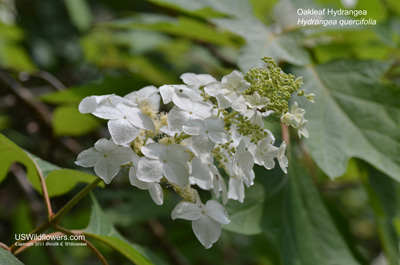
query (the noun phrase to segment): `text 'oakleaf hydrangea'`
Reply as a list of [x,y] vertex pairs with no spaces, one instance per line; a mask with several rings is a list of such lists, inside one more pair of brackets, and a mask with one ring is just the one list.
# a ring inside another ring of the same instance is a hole
[[[253,186],[255,175],[253,169],[254,163],[270,170],[275,167],[275,159],[283,172],[287,174],[288,160],[285,155],[286,143],[275,146],[275,138],[265,125],[263,117],[275,117],[283,123],[297,129],[299,137],[308,137],[307,121],[304,117],[305,112],[294,100],[289,111],[289,100],[296,91],[298,96],[305,96],[312,102],[314,94],[304,95],[304,91],[299,90],[302,83],[301,79],[285,73],[269,58],[264,58],[265,68],[255,68],[244,74],[235,70],[218,81],[211,75],[187,73],[181,76],[184,84],[164,85],[159,88],[148,86],[122,97],[115,95],[90,96],[82,100],[79,106],[80,113],[89,113],[106,120],[111,138],[98,140],[93,146],[78,155],[76,164],[85,167],[93,167],[96,174],[108,185],[122,168],[128,169],[130,183],[142,190],[148,190],[151,197],[157,205],[162,205],[164,200],[163,187],[170,188],[179,195],[182,200],[172,211],[172,218],[191,220],[194,234],[206,248],[210,248],[218,239],[221,233],[221,224],[229,224],[230,220],[224,206],[229,199],[243,202],[245,198],[245,187]],[[208,200],[205,204],[201,201],[198,190],[211,191],[214,199]],[[164,104],[172,103],[173,106],[168,113],[160,111],[161,98]]]

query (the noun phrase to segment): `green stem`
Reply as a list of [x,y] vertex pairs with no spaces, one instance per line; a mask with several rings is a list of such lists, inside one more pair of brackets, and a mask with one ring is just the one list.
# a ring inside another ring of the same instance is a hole
[[[59,222],[61,218],[65,216],[73,206],[77,203],[95,187],[102,181],[100,178],[96,178],[92,183],[87,186],[77,194],[60,210],[55,214],[49,217],[46,221],[29,233],[30,234],[40,234],[42,233],[55,224]],[[22,243],[27,241],[25,240],[20,240],[15,243],[9,247],[11,252],[14,253],[19,249],[19,246],[17,246],[17,243]]]
[[224,117],[225,124],[226,123],[228,123],[232,117],[233,117],[238,114],[240,113],[237,111],[232,111],[231,113]]
[[191,137],[192,136],[185,133],[181,133],[180,135],[175,138],[176,143],[179,143],[183,140]]
[[77,203],[85,196],[95,187],[102,181],[100,178],[96,178],[92,183],[87,186],[77,194],[66,204],[65,204],[63,208],[61,209],[51,218],[51,222],[54,223],[58,222],[62,217],[66,215],[73,206]]

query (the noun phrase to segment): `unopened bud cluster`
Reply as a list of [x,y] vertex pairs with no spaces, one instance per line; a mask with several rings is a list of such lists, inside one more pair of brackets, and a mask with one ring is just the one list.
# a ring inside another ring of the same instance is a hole
[[[96,174],[108,185],[123,167],[128,169],[130,183],[140,189],[147,190],[155,203],[159,205],[164,204],[163,188],[170,188],[178,194],[182,200],[172,211],[172,219],[180,218],[192,221],[193,231],[201,243],[208,249],[217,241],[221,233],[221,224],[228,224],[230,220],[224,206],[229,199],[243,201],[245,197],[245,187],[253,185],[255,175],[253,169],[254,163],[263,166],[269,170],[275,167],[275,158],[283,171],[287,173],[288,160],[285,155],[286,143],[282,142],[279,147],[275,146],[275,139],[271,132],[265,128],[263,117],[271,115],[279,117],[284,124],[298,128],[299,135],[308,136],[303,109],[299,108],[297,102],[293,103],[289,113],[288,102],[294,92],[304,95],[299,89],[302,81],[282,72],[271,58],[264,58],[265,67],[260,69],[252,69],[245,75],[237,70],[218,81],[211,75],[187,73],[180,76],[184,84],[178,85],[148,86],[122,97],[114,95],[91,96],[83,99],[79,106],[80,113],[90,113],[100,118],[108,120],[108,128],[111,138],[98,140],[93,147],[79,153],[76,164],[85,167],[93,167]],[[203,205],[197,189],[212,191],[217,200],[209,200]],[[159,112],[161,100],[166,104],[173,103],[172,109],[167,113]]]

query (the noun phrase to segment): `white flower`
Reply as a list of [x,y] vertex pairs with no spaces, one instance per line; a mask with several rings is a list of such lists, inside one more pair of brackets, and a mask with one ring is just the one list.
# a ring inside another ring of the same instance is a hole
[[146,182],[142,181],[137,178],[137,170],[140,159],[140,157],[139,156],[135,154],[133,159],[132,161],[132,165],[129,171],[129,178],[131,185],[138,187],[140,189],[144,190],[148,190],[150,195],[154,202],[158,205],[162,205],[163,203],[163,193],[161,185],[157,182]]
[[278,148],[272,145],[271,140],[272,139],[266,138],[258,142],[257,148],[254,153],[255,162],[259,165],[263,166],[267,169],[273,169],[275,165],[274,158],[277,157],[278,153]]
[[222,189],[223,197],[223,204],[225,204],[227,200],[227,192],[226,185],[218,169],[214,164],[214,158],[210,153],[208,156],[194,157],[192,160],[192,171],[193,183],[198,185],[201,188],[205,190],[210,190],[212,187],[214,190],[214,192],[217,198],[219,198],[220,192]]
[[285,114],[281,116],[281,122],[288,126],[291,126],[293,118],[294,118],[293,114],[290,113],[289,112],[285,113]]
[[140,160],[138,164],[137,177],[140,180],[146,182],[152,182],[159,181],[164,176],[170,181],[184,188],[188,184],[189,172],[187,163],[190,158],[190,156],[182,145],[176,144],[166,145],[158,143],[151,143],[141,148],[142,153],[146,156]]
[[210,75],[206,74],[197,74],[199,75],[192,73],[184,73],[186,74],[182,74],[180,77],[185,84],[190,88],[194,90],[198,90],[200,88],[205,86],[210,83],[218,81],[215,78]]
[[240,176],[235,175],[231,175],[229,179],[229,185],[228,198],[233,200],[237,200],[241,203],[243,203],[245,197],[244,186],[243,178]]
[[219,118],[214,117],[210,117],[203,120],[204,121],[197,119],[188,121],[188,125],[183,127],[183,131],[188,134],[194,136],[188,139],[193,152],[197,155],[204,155],[212,151],[216,143],[224,144],[229,141],[229,135],[224,129],[225,124],[223,120]]
[[241,140],[241,141],[238,147],[237,147],[235,155],[233,159],[232,164],[233,173],[238,176],[242,176],[243,180],[247,187],[251,186],[253,184],[254,172],[253,173],[254,160],[253,155],[248,151],[247,150],[244,140]]
[[222,78],[222,82],[215,82],[208,84],[205,88],[205,90],[208,94],[217,98],[220,108],[224,108],[231,107],[236,110],[240,112],[244,112],[247,108],[242,92],[246,90],[250,85],[244,78],[243,74],[240,72],[235,70],[230,74]]
[[285,157],[286,143],[283,141],[280,146],[278,152],[277,158],[280,166],[284,173],[287,174],[288,160],[286,156]]
[[203,102],[197,102],[192,100],[188,97],[184,96],[178,96],[179,100],[178,105],[171,109],[168,115],[168,120],[169,128],[171,133],[179,133],[183,132],[183,126],[187,124],[189,120],[198,119],[202,120],[212,115],[212,107],[209,103]]
[[147,105],[151,106],[154,110],[158,110],[160,105],[160,97],[158,88],[154,86],[146,86],[137,91],[134,91],[124,96],[124,98],[129,100],[139,107],[143,105]]
[[251,95],[245,96],[245,103],[251,108],[256,109],[260,109],[265,108],[270,101],[269,99],[265,97],[261,97],[258,93],[259,92],[255,92],[255,93]]
[[168,104],[172,101],[176,106],[177,104],[177,100],[179,100],[179,97],[184,96],[189,98],[194,101],[201,101],[204,99],[201,95],[201,94],[200,90],[194,90],[190,88],[185,85],[164,85],[159,88],[162,99],[164,104]]
[[301,138],[301,134],[302,135],[307,138],[309,137],[309,133],[306,127],[306,126],[308,122],[307,120],[303,119],[298,125],[297,127],[298,133],[299,138]]
[[305,118],[303,118],[305,111],[305,110],[301,108],[298,107],[298,103],[295,101],[292,105],[291,107],[291,111],[290,111],[293,116],[293,118],[296,122],[298,124]]
[[103,179],[106,184],[109,184],[114,177],[116,176],[120,169],[120,166],[129,163],[133,158],[135,154],[130,148],[116,145],[111,139],[109,140],[102,138],[97,141],[93,147],[83,151],[79,154],[75,163],[76,164],[83,167],[94,167],[96,175]]
[[211,247],[219,238],[221,234],[221,224],[229,224],[230,222],[228,215],[226,211],[222,205],[218,202],[213,200],[209,200],[205,205],[201,202],[195,203],[185,201],[181,202],[176,206],[172,212],[171,216],[173,220],[178,218],[192,221],[192,228],[196,236],[203,246],[207,249]]
[[125,99],[119,96],[115,95],[111,94],[113,95],[94,96],[90,96],[83,99],[80,103],[78,108],[81,113],[91,113],[95,112],[98,107],[103,106],[115,106],[119,104],[119,103],[123,103],[127,105],[132,106],[134,105],[134,103],[127,99]]
[[109,120],[108,123],[108,128],[112,138],[116,144],[124,144],[128,143],[132,141],[139,135],[140,129],[146,129],[151,131],[155,131],[155,126],[151,118],[143,114],[139,108],[126,106],[125,104],[120,103],[116,107],[106,106],[99,106],[93,114],[98,117]]

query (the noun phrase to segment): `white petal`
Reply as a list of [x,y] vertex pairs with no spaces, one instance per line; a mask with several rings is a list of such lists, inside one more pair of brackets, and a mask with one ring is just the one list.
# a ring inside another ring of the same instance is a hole
[[113,149],[117,147],[117,146],[111,139],[109,140],[105,138],[101,138],[94,144],[94,148],[101,153],[105,154],[108,153],[113,150]]
[[117,105],[117,107],[121,112],[124,116],[123,118],[127,119],[130,123],[137,127],[153,131],[155,130],[155,126],[151,118],[143,114],[138,108],[134,107],[129,107],[123,104],[121,104]]
[[111,164],[116,165],[123,165],[128,163],[132,161],[133,160],[135,155],[136,155],[131,148],[122,146],[119,146],[109,153],[107,157],[107,161]]
[[181,75],[180,78],[188,87],[193,88],[198,88],[199,86],[199,81],[196,76],[197,76],[196,74],[192,73],[185,73]]
[[221,90],[222,84],[219,82],[213,82],[206,85],[205,90],[210,96],[214,96],[214,97],[222,93],[223,91]]
[[246,106],[245,101],[243,97],[244,96],[240,96],[240,97],[236,99],[236,100],[232,102],[231,107],[235,110],[240,112],[243,113],[247,110],[247,104]]
[[112,165],[111,165],[104,159],[105,160],[100,160],[95,164],[94,169],[96,175],[103,179],[106,184],[109,184],[113,178],[117,175],[120,169],[120,166]]
[[78,155],[77,160],[75,163],[76,164],[83,167],[93,167],[99,159],[103,159],[104,157],[104,155],[96,150],[96,149],[92,147],[88,149],[83,151]]
[[199,156],[206,155],[210,153],[214,147],[215,145],[215,143],[209,139],[209,138],[206,134],[202,134],[200,135],[194,136],[189,139],[190,146],[195,154]]
[[108,95],[103,95],[105,96],[90,96],[83,99],[80,103],[78,108],[81,113],[90,113],[94,111],[99,105],[100,102],[104,99],[108,97]]
[[227,75],[222,78],[222,82],[225,83],[229,83],[233,86],[235,87],[239,86],[240,83],[243,79],[244,78],[243,73],[240,72],[236,70],[233,71],[233,72],[228,75]]
[[168,85],[164,85],[159,88],[162,99],[164,104],[167,104],[172,101],[172,98],[174,94],[174,90],[175,90],[172,86]]
[[206,214],[212,218],[216,221],[222,224],[229,224],[230,222],[227,212],[223,206],[218,202],[214,200],[210,200],[206,202],[205,208]]
[[135,167],[131,167],[129,171],[129,178],[131,185],[138,187],[139,189],[146,190],[150,189],[152,185],[152,182],[145,182],[138,179],[136,174],[137,172],[137,168]]
[[189,177],[189,172],[187,168],[183,165],[179,163],[167,162],[168,163],[164,163],[163,169],[165,177],[170,181],[178,185],[183,188],[187,186]]
[[208,165],[203,162],[201,158],[197,157],[194,157],[192,160],[192,176],[202,181],[210,181],[213,174],[210,169]]
[[172,162],[182,164],[184,164],[190,160],[190,155],[185,151],[185,147],[181,145],[177,144],[172,144],[167,146],[167,150],[165,156],[161,158],[163,159],[167,159],[169,161],[167,162]]
[[105,119],[112,120],[119,119],[123,118],[123,114],[120,111],[120,110],[115,107],[111,106],[107,106],[103,105],[104,106],[99,106],[92,114],[100,118]]
[[191,202],[182,201],[174,208],[171,214],[172,219],[174,220],[180,218],[178,219],[192,220],[190,221],[197,220],[202,217],[202,210],[201,206]]
[[216,96],[217,101],[218,103],[218,107],[221,109],[225,109],[230,107],[231,105],[230,101],[225,98],[222,94],[220,94]]
[[221,225],[206,215],[202,215],[202,216],[199,220],[192,221],[192,228],[196,236],[202,245],[207,249],[211,248],[211,247],[219,238],[221,234]]
[[245,197],[244,192],[244,184],[242,178],[238,176],[234,176],[236,177],[231,177],[229,180],[229,185],[228,198],[230,199],[237,200],[242,203],[243,203],[244,197]]
[[202,120],[196,119],[195,120],[191,120],[189,121],[187,126],[183,126],[183,131],[188,134],[191,135],[198,135],[205,132],[205,125]]
[[163,191],[161,185],[157,183],[152,183],[152,185],[150,189],[149,188],[149,193],[154,202],[158,205],[162,205],[163,204],[163,200],[164,196],[163,195]]
[[215,78],[210,75],[206,74],[199,74],[198,76],[197,74],[197,79],[198,79],[201,85],[206,85],[210,83],[218,81]]
[[138,168],[137,171],[137,178],[142,181],[149,182],[159,181],[163,176],[163,166],[161,162],[157,160],[154,160],[146,158],[142,158],[139,162]]
[[112,138],[116,144],[124,144],[128,143],[132,141],[139,135],[140,129],[130,123],[128,120],[124,119],[121,119],[117,120],[110,120],[108,123],[108,128]]
[[188,121],[190,117],[187,111],[185,111],[176,106],[169,111],[168,118],[167,117],[169,128],[171,133],[179,133],[183,132],[183,131],[182,127],[187,124]]
[[150,158],[156,159],[160,159],[167,156],[167,152],[168,148],[166,145],[159,143],[150,143],[145,146],[141,148],[141,152],[146,156]]

